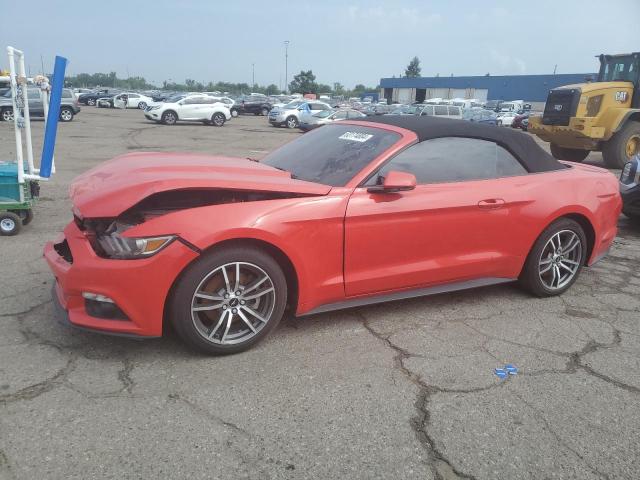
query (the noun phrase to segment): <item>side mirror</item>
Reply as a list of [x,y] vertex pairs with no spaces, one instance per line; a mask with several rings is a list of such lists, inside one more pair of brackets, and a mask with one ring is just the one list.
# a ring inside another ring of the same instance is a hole
[[384,178],[382,185],[370,186],[367,191],[371,193],[395,193],[403,191],[409,191],[415,189],[417,183],[415,175],[406,172],[396,171],[389,171]]

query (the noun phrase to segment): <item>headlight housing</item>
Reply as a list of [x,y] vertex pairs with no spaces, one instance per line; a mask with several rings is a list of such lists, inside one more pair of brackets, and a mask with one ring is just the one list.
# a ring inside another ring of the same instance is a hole
[[167,246],[178,237],[174,235],[170,235],[154,237],[136,238],[124,237],[116,232],[109,234],[98,235],[96,238],[98,244],[102,250],[106,257],[116,259],[135,259],[146,258],[154,255]]
[[640,184],[640,155],[636,155],[632,160],[626,163],[621,173],[620,178],[620,182],[626,185],[636,184]]
[[603,95],[598,95],[589,98],[587,102],[586,111],[586,117],[594,117],[598,114],[601,107],[602,102],[603,98]]

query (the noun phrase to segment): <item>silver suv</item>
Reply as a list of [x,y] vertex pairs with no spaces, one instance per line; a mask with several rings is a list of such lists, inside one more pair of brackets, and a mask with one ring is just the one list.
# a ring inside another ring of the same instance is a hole
[[[75,115],[81,110],[77,99],[71,89],[66,88],[62,90],[62,95],[59,118],[61,122],[67,122],[72,121]],[[44,106],[40,96],[40,89],[33,86],[29,86],[27,92],[29,104],[29,109],[30,117],[44,117]],[[0,96],[0,119],[4,121],[13,121],[13,109],[10,89]]]
[[279,126],[286,125],[289,129],[297,128],[301,122],[305,120],[307,116],[311,116],[321,111],[333,109],[329,105],[323,102],[304,100],[295,100],[281,107],[276,107],[272,108],[268,115],[268,122],[274,126]]

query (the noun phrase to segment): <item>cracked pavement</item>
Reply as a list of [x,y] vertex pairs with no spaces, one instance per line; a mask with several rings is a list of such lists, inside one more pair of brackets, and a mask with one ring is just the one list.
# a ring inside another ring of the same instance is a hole
[[[167,127],[145,122],[140,111],[103,111],[86,106],[72,123],[60,125],[56,155],[59,173],[43,186],[34,222],[18,236],[0,238],[3,273],[0,287],[0,479],[183,478],[313,479],[339,478],[372,479],[636,479],[640,468],[640,228],[621,216],[619,234],[609,256],[583,273],[578,281],[563,297],[534,299],[511,284],[335,312],[301,319],[286,318],[275,332],[248,353],[214,359],[189,352],[174,336],[145,341],[102,336],[71,329],[56,322],[50,297],[52,278],[41,256],[44,242],[54,237],[71,218],[67,187],[73,177],[115,154],[144,150],[185,150],[258,157],[299,134],[269,127],[263,117],[238,117],[222,128],[187,125]],[[0,158],[13,158],[13,127],[0,121]],[[518,374],[501,381],[492,370],[511,362],[519,368]],[[592,153],[587,161],[601,166],[601,155]],[[43,123],[33,122],[36,139],[41,137]]]

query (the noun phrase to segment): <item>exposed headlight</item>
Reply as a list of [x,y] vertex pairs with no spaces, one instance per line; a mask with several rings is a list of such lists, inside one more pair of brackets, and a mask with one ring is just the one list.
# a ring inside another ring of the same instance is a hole
[[626,163],[621,173],[620,178],[620,182],[626,185],[636,184],[640,184],[640,155],[636,155],[632,160]]
[[603,99],[603,95],[598,95],[589,98],[587,102],[586,111],[586,117],[595,117],[598,113],[600,109]]
[[117,259],[136,259],[149,257],[157,253],[172,242],[177,237],[174,235],[144,238],[134,238],[124,237],[115,232],[110,234],[99,235],[95,238],[107,257]]
[[158,106],[150,106],[146,109],[149,110],[155,110],[160,108],[160,105],[156,105]]

